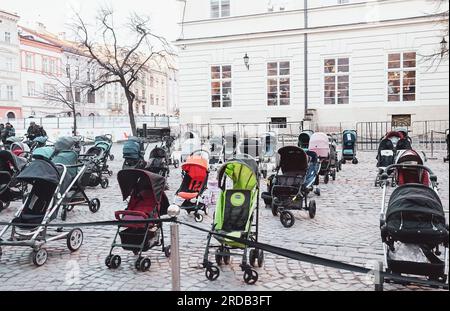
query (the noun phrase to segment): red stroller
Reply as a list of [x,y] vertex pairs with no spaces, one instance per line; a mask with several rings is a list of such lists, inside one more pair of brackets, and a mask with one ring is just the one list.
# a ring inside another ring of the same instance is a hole
[[[129,199],[127,209],[123,211],[118,211],[114,214],[117,220],[127,221],[131,221],[153,219],[158,219],[163,215],[167,214],[167,210],[169,206],[169,202],[164,191],[166,184],[165,178],[161,176],[147,171],[135,169],[122,170],[118,174],[118,180],[124,200]],[[161,246],[166,257],[170,257],[170,246],[165,246],[162,223],[143,223],[123,225],[119,225],[109,254],[105,261],[106,266],[111,269],[117,269],[121,263],[121,256],[112,254],[114,248],[121,247],[125,250],[133,252],[138,257],[135,263],[135,268],[139,271],[145,272],[149,270],[151,265],[151,261],[149,257],[142,257],[142,253],[147,251],[157,246]],[[120,236],[121,243],[117,243],[117,236]]]

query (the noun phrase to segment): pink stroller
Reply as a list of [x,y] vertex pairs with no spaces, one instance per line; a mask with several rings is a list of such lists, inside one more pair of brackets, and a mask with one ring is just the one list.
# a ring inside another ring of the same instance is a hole
[[316,185],[320,184],[319,183],[319,176],[324,176],[324,183],[328,185],[330,175],[334,181],[336,178],[336,165],[333,165],[332,157],[329,140],[328,136],[324,133],[317,132],[319,133],[314,133],[311,137],[309,145],[309,151],[315,152],[319,159],[321,166],[319,174],[316,180]]

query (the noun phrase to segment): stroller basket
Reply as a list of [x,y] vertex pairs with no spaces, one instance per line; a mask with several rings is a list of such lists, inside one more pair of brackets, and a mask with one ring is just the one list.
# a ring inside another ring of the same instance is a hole
[[148,251],[152,246],[152,241],[156,236],[156,231],[148,230],[147,236],[145,236],[146,230],[145,228],[128,228],[119,232],[120,238],[123,245],[122,246],[124,250],[133,251],[140,251],[141,245],[143,244],[142,252]]

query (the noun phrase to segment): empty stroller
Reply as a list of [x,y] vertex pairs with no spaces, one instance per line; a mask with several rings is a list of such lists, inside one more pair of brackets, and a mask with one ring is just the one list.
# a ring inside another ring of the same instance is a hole
[[444,158],[444,160],[443,158],[444,163],[448,162],[450,157],[450,148],[449,143],[450,145],[450,139],[449,134],[450,136],[450,131],[448,128],[445,133],[446,139],[447,154]]
[[209,160],[209,166],[210,170],[217,170],[219,166],[223,165],[223,143],[222,138],[218,137],[214,137],[209,140],[209,149],[210,153]]
[[239,142],[240,141],[240,137],[239,132],[233,132],[225,134],[224,139],[224,149],[223,147],[224,155],[224,161],[227,161],[234,158],[236,156]]
[[19,157],[24,157],[24,158],[28,157],[30,153],[30,149],[27,144],[26,144],[23,142],[13,142],[10,147],[10,151],[15,155]]
[[[160,217],[167,214],[169,203],[164,191],[166,184],[166,179],[159,175],[147,171],[135,169],[127,169],[119,172],[117,177],[124,201],[128,199],[128,205],[126,210],[114,212],[116,219],[120,221],[131,221],[160,219]],[[144,272],[149,270],[151,266],[151,261],[149,257],[142,257],[142,253],[160,245],[166,257],[170,257],[170,246],[165,246],[164,240],[163,227],[161,222],[147,222],[124,225],[119,225],[111,247],[110,252],[105,261],[106,266],[111,269],[117,269],[121,264],[121,256],[112,254],[115,247],[120,247],[127,251],[131,251],[138,256],[135,262],[135,266],[136,270]],[[119,235],[121,243],[116,242]]]
[[314,133],[314,131],[310,130],[305,130],[301,132],[298,139],[298,146],[304,150],[306,151],[309,150],[309,146],[311,137]]
[[124,143],[123,150],[123,155],[124,161],[122,169],[137,168],[145,168],[146,164],[145,160],[144,160],[146,148],[145,147],[144,140],[140,138],[134,137],[129,137],[127,141]]
[[[422,165],[406,164],[411,161],[406,161],[401,164],[395,164],[387,167],[382,175],[383,197],[381,211],[380,224],[384,253],[384,263],[388,273],[403,274],[419,276],[425,276],[436,284],[442,283],[442,286],[448,288],[447,280],[446,269],[449,235],[443,206],[436,189],[437,185],[437,178],[430,169]],[[399,181],[399,187],[394,190],[386,207],[386,194],[389,181],[389,171],[394,171]],[[418,161],[417,154],[407,152],[404,156],[413,162]],[[385,276],[383,282],[394,282],[396,281]],[[382,291],[382,283],[375,288]],[[440,246],[445,248],[442,253]]]
[[[33,249],[32,256],[32,261],[36,266],[40,266],[44,265],[48,257],[47,250],[43,247],[48,243],[56,240],[65,239],[68,249],[72,252],[76,251],[81,247],[83,240],[83,234],[81,229],[75,228],[67,232],[62,232],[60,229],[53,232],[46,225],[50,224],[57,216],[59,208],[66,197],[69,190],[83,173],[83,168],[81,164],[76,166],[81,169],[76,177],[70,176],[69,170],[76,168],[59,164],[55,164],[42,158],[33,160],[23,169],[17,177],[17,181],[30,185],[31,189],[22,207],[16,212],[15,217],[0,233],[0,246],[28,246]],[[9,229],[11,232],[9,238],[3,238]]]
[[[402,149],[409,147],[408,144],[408,140],[402,132],[397,132],[393,131],[386,134],[384,138],[380,142],[379,149],[378,147],[377,162],[378,173],[375,182],[375,187],[379,187],[381,185],[380,180],[381,176],[385,171],[386,167],[395,163],[397,152],[397,147],[401,147],[399,148]],[[391,178],[391,185],[395,186],[394,176],[390,176]]]
[[273,132],[267,132],[269,133],[264,133],[261,139],[263,144],[262,151],[262,164],[260,170],[263,178],[267,178],[268,172],[273,170],[275,168],[274,159],[276,154],[277,148],[277,135]]
[[357,138],[357,132],[354,130],[345,130],[343,133],[342,157],[342,159],[341,163],[346,165],[346,161],[352,161],[352,164],[358,164],[358,160],[356,156]]
[[199,155],[191,155],[182,166],[182,176],[183,180],[181,185],[176,194],[177,197],[183,200],[180,206],[182,209],[186,210],[188,214],[194,213],[196,223],[197,222],[203,222],[203,216],[198,212],[203,211],[206,216],[207,214],[207,207],[204,201],[204,193],[207,188],[209,172],[208,169],[208,161],[203,157]]
[[0,211],[9,207],[10,202],[22,199],[26,190],[25,185],[17,181],[16,177],[27,163],[26,159],[18,157],[11,152],[3,149],[0,153]]
[[[212,227],[212,231],[226,236],[234,237],[257,242],[258,238],[259,222],[258,218],[259,202],[259,187],[258,168],[256,162],[250,159],[236,159],[225,163],[218,172],[218,178],[220,189],[220,195],[217,205],[214,220]],[[212,232],[207,237],[207,243],[204,256],[203,265],[205,269],[205,276],[212,281],[217,279],[220,275],[220,271],[218,267],[209,261],[209,254],[211,249],[216,249],[215,256],[216,264],[219,266],[223,264],[228,265],[232,255],[243,257],[240,267],[244,273],[244,281],[248,284],[254,284],[258,279],[258,273],[252,267],[263,267],[264,255],[263,250],[251,249],[247,257],[248,246],[223,237],[213,236],[219,242],[218,246],[211,245]],[[232,250],[243,250],[243,255],[236,252],[231,253]],[[232,188],[228,188],[227,180],[232,184]]]
[[313,186],[320,170],[320,163],[316,154],[310,151],[307,153],[311,156],[311,160],[303,149],[293,146],[289,146],[280,149],[278,152],[279,156],[279,160],[276,174],[273,178],[269,188],[271,199],[271,206],[273,215],[276,216],[280,215],[280,220],[284,227],[288,228],[293,226],[295,222],[294,216],[290,210],[304,210],[308,211],[310,218],[314,218],[316,214],[316,204],[315,200],[308,201],[308,194],[313,191]]
[[146,170],[153,173],[158,174],[164,177],[165,177],[169,176],[170,170],[168,160],[168,155],[165,149],[161,147],[155,147],[150,153],[150,157],[145,169]]
[[[334,181],[336,178],[336,160],[333,164],[333,156],[330,149],[329,140],[327,135],[323,133],[314,133],[311,137],[309,145],[309,150],[315,152],[317,155],[321,164],[321,168],[319,174],[320,176],[324,176],[324,183],[328,185],[330,175]],[[316,184],[318,184],[319,179],[317,178]]]

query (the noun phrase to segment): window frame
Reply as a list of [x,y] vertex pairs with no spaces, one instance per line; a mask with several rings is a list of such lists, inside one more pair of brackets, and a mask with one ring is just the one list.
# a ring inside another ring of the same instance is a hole
[[35,97],[36,95],[36,82],[34,81],[27,81],[27,96],[30,97]]
[[[321,91],[322,105],[327,106],[347,106],[352,104],[352,60],[351,56],[347,55],[332,55],[328,56],[323,56],[321,62],[321,67],[320,67],[322,79],[321,84],[322,86]],[[339,98],[338,94],[339,86],[339,77],[343,76],[348,76],[348,103],[343,104],[339,104]],[[325,84],[326,86],[325,79],[327,77],[335,77],[335,88],[334,90],[335,94],[334,98],[335,102],[334,104],[329,104],[325,103],[325,100],[331,97],[325,97]],[[333,73],[325,73],[325,60],[333,59],[335,62],[335,66],[337,71]],[[348,65],[349,69],[348,72],[339,72],[338,67],[339,59],[348,59]]]
[[4,34],[4,42],[9,44],[13,42],[12,41],[11,32],[7,31],[5,31]]
[[[274,107],[280,108],[281,107],[292,107],[292,94],[293,86],[292,81],[293,77],[292,72],[293,67],[292,66],[292,61],[289,59],[276,59],[274,60],[270,60],[266,61],[265,66],[265,83],[266,87],[265,98],[266,98],[265,107],[269,108]],[[289,105],[281,105],[280,90],[280,78],[289,78]],[[277,105],[268,105],[269,97],[269,89],[268,80],[271,79],[277,79]],[[289,75],[280,75],[280,63],[289,62]],[[277,63],[277,76],[269,76],[268,71],[268,67],[269,63]]]
[[[417,59],[418,54],[417,50],[403,50],[396,50],[388,51],[385,60],[385,85],[384,89],[385,97],[385,101],[388,105],[403,104],[413,104],[417,103],[419,94],[419,76],[418,57]],[[415,99],[410,101],[403,101],[404,92],[403,94],[404,76],[404,71],[414,71],[415,73]],[[400,97],[400,101],[389,101],[389,72],[400,71],[401,75],[400,80],[400,91],[399,95]],[[404,63],[404,53],[415,53],[416,56],[415,61],[415,67],[408,68],[405,70]],[[400,60],[401,68],[389,68],[389,56],[393,54],[400,54]]]
[[[229,109],[233,107],[234,98],[233,85],[233,75],[234,77],[233,68],[233,64],[227,63],[224,63],[220,64],[211,64],[209,67],[209,72],[208,70],[209,78],[209,108],[214,110],[219,109]],[[212,98],[213,94],[212,89],[213,91],[212,84],[213,82],[217,82],[220,83],[220,106],[218,107],[213,107],[213,102]],[[223,82],[230,82],[231,95],[230,98],[230,106],[226,107],[223,106]],[[227,67],[225,66],[230,66],[231,78],[222,78],[223,68],[223,67]],[[215,67],[220,67],[220,78],[218,79],[213,79],[212,76],[212,68]]]
[[[215,19],[226,18],[231,16],[231,0],[209,0],[210,17],[211,19]],[[213,13],[213,1],[217,1],[218,3],[218,16],[214,16]],[[229,11],[228,10],[228,15],[224,15],[223,12],[223,2],[226,2],[224,1],[228,1]]]

